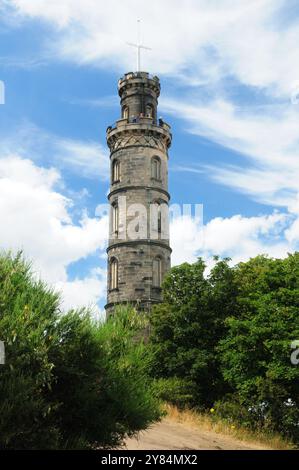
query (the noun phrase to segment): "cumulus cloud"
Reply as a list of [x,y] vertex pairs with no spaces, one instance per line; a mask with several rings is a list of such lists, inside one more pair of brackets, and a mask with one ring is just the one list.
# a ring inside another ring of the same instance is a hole
[[98,304],[99,299],[104,299],[106,295],[106,269],[97,268],[90,271],[89,276],[87,276],[82,279],[77,278],[71,281],[57,282],[55,285],[57,290],[61,292],[63,296],[63,301],[62,305],[65,310],[83,307],[88,307],[94,314],[95,318],[102,319],[105,317],[104,311],[100,310]]
[[213,262],[213,257],[217,255],[232,258],[232,265],[260,254],[266,254],[270,256],[279,258],[284,257],[290,252],[297,248],[299,244],[299,219],[287,213],[275,212],[270,215],[261,215],[253,217],[247,217],[236,215],[226,218],[216,217],[204,225],[189,216],[176,217],[171,224],[170,231],[173,250],[172,264],[176,265],[186,261],[192,263],[199,257],[204,257],[209,267]]
[[262,253],[277,257],[285,256],[290,245],[286,241],[284,232],[291,222],[290,218],[287,214],[279,213],[275,213],[271,215],[264,215],[253,217],[243,217],[239,214],[229,218],[224,218],[218,217],[211,220],[204,228],[204,242],[203,251],[207,257],[216,254],[223,256],[228,256],[232,258],[234,262],[239,262]]
[[187,215],[174,217],[170,225],[170,236],[172,251],[172,265],[177,265],[186,262],[193,263],[196,259],[198,251],[203,248],[203,243],[204,243],[202,222]]

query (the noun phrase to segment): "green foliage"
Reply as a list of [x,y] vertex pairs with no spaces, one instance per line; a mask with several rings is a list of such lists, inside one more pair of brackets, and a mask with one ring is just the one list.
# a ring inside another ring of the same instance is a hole
[[228,318],[227,323],[229,328],[228,333],[220,343],[219,349],[224,379],[234,388],[240,406],[250,411],[252,425],[278,431],[284,435],[292,438],[299,442],[299,367],[292,365],[290,360],[291,350],[291,342],[299,338],[299,252],[282,260],[275,260],[260,256],[236,267],[235,276],[239,283],[240,289],[238,300],[240,308],[239,316]]
[[256,417],[244,406],[238,401],[238,397],[228,396],[221,400],[215,403],[213,416],[216,420],[220,418],[225,422],[232,425],[237,423],[243,427],[248,428],[253,428],[257,429],[262,427],[260,422],[257,422]]
[[155,377],[177,377],[193,384],[195,392],[189,404],[209,407],[226,392],[227,388],[221,376],[216,348],[220,339],[225,333],[225,319],[230,313],[236,297],[236,288],[231,270],[228,265],[228,260],[219,261],[206,279],[204,276],[205,264],[200,260],[192,265],[186,263],[171,270],[164,283],[164,291],[165,299],[164,303],[155,307],[151,316],[151,345],[155,359],[152,370]]
[[51,449],[108,447],[121,444],[124,437],[146,427],[160,416],[159,402],[154,393],[152,384],[147,375],[149,356],[139,332],[144,326],[144,318],[131,309],[122,309],[105,324],[94,323],[87,310],[75,311],[62,315],[59,309],[59,297],[42,282],[34,280],[28,265],[20,257],[4,256],[0,257],[0,339],[6,343],[6,364],[0,367],[0,449]]
[[183,408],[187,406],[193,398],[195,391],[196,391],[193,383],[186,380],[180,379],[176,377],[171,377],[165,378],[156,379],[154,383],[154,392],[157,397],[164,402],[171,403],[181,408]]
[[155,358],[151,372],[155,377],[180,379],[192,384],[194,391],[188,404],[201,408],[213,407],[220,416],[250,427],[279,432],[299,443],[299,367],[290,362],[292,340],[299,340],[299,252],[281,260],[259,256],[230,269],[228,260],[218,261],[209,276],[204,276],[205,265],[202,260],[192,265],[186,263],[171,270],[164,283],[164,303],[156,307],[151,318],[151,346]]

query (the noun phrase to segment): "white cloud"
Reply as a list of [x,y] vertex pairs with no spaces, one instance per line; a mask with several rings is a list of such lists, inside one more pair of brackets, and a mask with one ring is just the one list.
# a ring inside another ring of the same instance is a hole
[[79,141],[67,139],[57,139],[54,145],[56,151],[55,156],[55,160],[58,165],[59,160],[63,165],[88,178],[94,179],[95,178],[105,180],[109,179],[109,159],[108,152],[104,147],[97,143],[93,142]]
[[292,80],[297,79],[297,62],[299,47],[298,40],[299,24],[291,21],[281,24],[281,14],[292,16],[292,7],[284,0],[254,0],[250,2],[243,0],[237,2],[230,0],[215,1],[207,0],[161,0],[127,0],[122,1],[112,0],[108,3],[100,0],[14,0],[9,3],[15,7],[18,18],[31,18],[44,20],[53,25],[55,38],[49,38],[48,47],[53,48],[56,56],[80,63],[89,63],[104,67],[111,65],[119,70],[130,70],[135,62],[133,52],[124,42],[136,40],[136,18],[143,18],[143,38],[154,51],[146,54],[145,61],[148,69],[158,73],[181,74],[194,77],[196,81],[209,78],[218,80],[224,76],[234,76],[242,83],[256,87],[267,88],[273,92],[288,93]]
[[172,222],[170,231],[171,235],[171,244],[173,248],[172,264],[176,265],[186,261],[191,263],[196,261],[199,256],[204,258],[209,266],[212,264],[213,256],[230,257],[233,264],[244,261],[259,254],[266,254],[270,256],[279,258],[284,257],[299,245],[299,219],[287,213],[274,212],[270,215],[261,215],[254,217],[247,217],[236,215],[226,218],[218,217],[213,219],[203,226],[188,216],[178,217]]
[[[22,249],[28,258],[34,260],[34,270],[47,281],[55,285],[65,286],[68,299],[70,295],[70,286],[74,287],[74,295],[77,299],[80,294],[75,288],[82,286],[82,296],[86,301],[87,295],[83,296],[84,292],[91,292],[91,303],[103,295],[103,280],[95,275],[69,285],[67,269],[70,264],[92,255],[105,248],[108,229],[108,222],[107,217],[96,219],[83,214],[79,223],[73,223],[71,212],[72,201],[57,190],[57,184],[60,180],[60,175],[57,170],[38,167],[31,160],[12,155],[0,159],[0,209],[1,231],[1,248],[14,251]],[[94,287],[95,283],[99,288],[96,296]]]
[[28,187],[32,188],[32,190],[41,190],[43,189],[47,191],[51,190],[60,180],[60,173],[54,168],[47,169],[35,166],[30,160],[25,160],[16,156],[12,156],[9,158],[0,159],[0,171],[1,185],[12,181],[17,184],[24,184]]
[[171,247],[173,251],[171,259],[173,265],[177,265],[186,262],[192,262],[196,261],[196,255],[199,249],[203,247],[203,232],[201,223],[189,216],[184,215],[184,216],[175,217],[170,224],[170,233]]
[[68,310],[73,308],[88,307],[93,311],[96,318],[103,319],[105,315],[104,312],[99,309],[98,304],[98,300],[106,297],[106,269],[98,268],[92,270],[90,274],[82,279],[75,279],[71,281],[57,282],[55,286],[57,290],[62,292],[63,298],[63,309]]
[[239,161],[242,154],[244,158],[243,166],[232,165],[226,166],[220,163],[213,164],[213,155],[211,155],[211,164],[207,166],[200,165],[200,156],[198,162],[191,166],[178,169],[202,173],[203,169],[212,179],[249,195],[261,202],[276,206],[285,206],[291,210],[298,191],[299,169],[299,136],[298,132],[299,112],[299,107],[290,103],[276,107],[240,107],[230,102],[221,99],[210,102],[204,105],[200,101],[193,103],[180,102],[168,99],[164,101],[164,109],[174,115],[179,115],[188,122],[190,132],[206,137],[236,152],[235,156]]
[[108,149],[101,144],[94,141],[71,139],[58,136],[42,129],[30,122],[26,122],[14,128],[13,131],[1,136],[0,150],[2,155],[9,155],[16,153],[26,158],[30,154],[30,158],[41,164],[51,161],[51,164],[60,169],[66,169],[71,172],[89,179],[95,179],[105,181],[109,180],[109,156]]
[[218,217],[210,221],[204,228],[204,243],[203,252],[208,256],[218,255],[231,257],[234,262],[242,261],[262,253],[274,256],[281,257],[286,255],[289,246],[284,236],[286,227],[291,223],[290,217],[286,214],[280,213],[275,213],[271,215],[262,215],[254,217],[243,217],[239,214],[229,218],[224,218]]

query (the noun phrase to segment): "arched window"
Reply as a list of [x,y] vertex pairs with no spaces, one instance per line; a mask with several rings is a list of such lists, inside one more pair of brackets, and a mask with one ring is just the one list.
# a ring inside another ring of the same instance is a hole
[[110,289],[117,289],[118,287],[118,262],[116,258],[112,258],[111,262],[110,263]]
[[114,203],[112,206],[112,235],[117,237],[118,236],[119,224],[119,208],[117,203]]
[[147,104],[146,107],[146,117],[149,118],[153,118],[153,106],[151,104]]
[[114,183],[119,181],[120,179],[120,162],[118,160],[114,160],[112,166],[112,182]]
[[152,168],[151,167],[152,178],[159,180],[161,179],[161,161],[159,157],[153,157],[151,162]]
[[162,281],[162,266],[161,259],[158,257],[156,257],[153,261],[153,286],[156,287],[161,287]]
[[122,111],[122,118],[124,119],[128,119],[129,115],[129,110],[128,106],[123,106]]

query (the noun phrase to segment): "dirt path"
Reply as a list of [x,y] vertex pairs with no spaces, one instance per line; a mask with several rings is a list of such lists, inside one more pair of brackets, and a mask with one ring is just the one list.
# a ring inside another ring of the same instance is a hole
[[126,442],[126,450],[133,450],[208,450],[247,450],[266,449],[266,447],[259,446],[249,443],[239,441],[232,437],[216,433],[212,431],[203,430],[183,424],[175,422],[166,418],[161,422],[152,426],[149,430],[141,432],[137,439],[128,439]]

